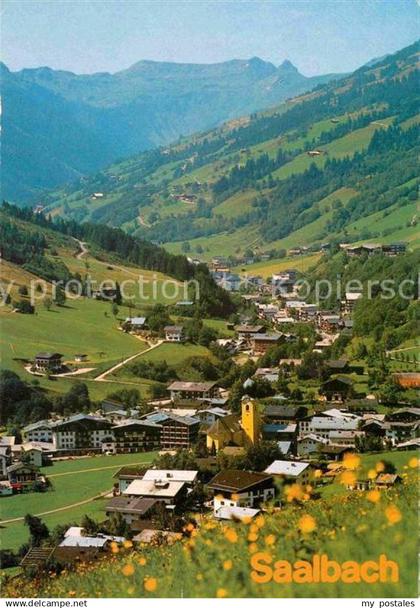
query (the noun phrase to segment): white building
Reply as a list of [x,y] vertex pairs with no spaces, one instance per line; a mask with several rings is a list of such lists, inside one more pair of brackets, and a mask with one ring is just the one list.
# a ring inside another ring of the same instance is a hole
[[276,460],[264,470],[265,473],[276,477],[280,477],[286,480],[292,480],[303,485],[309,483],[311,476],[311,470],[310,463],[306,462]]

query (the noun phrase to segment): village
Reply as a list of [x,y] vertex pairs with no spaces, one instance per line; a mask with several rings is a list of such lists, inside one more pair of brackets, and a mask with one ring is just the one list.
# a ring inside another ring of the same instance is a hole
[[[20,428],[21,441],[4,434],[0,439],[0,496],[6,501],[10,495],[52,491],[48,472],[65,460],[110,458],[126,454],[153,454],[152,466],[126,465],[115,471],[113,487],[106,492],[100,522],[90,522],[90,528],[70,525],[56,546],[31,547],[20,562],[23,569],[40,568],[52,558],[63,566],[103,558],[115,543],[172,542],[183,537],[188,521],[200,525],[207,520],[249,522],[261,514],[284,509],[290,494],[315,497],[338,493],[389,489],[401,483],[404,473],[389,461],[389,454],[419,450],[420,408],[404,402],[384,405],[374,392],[359,392],[355,379],[363,373],[363,366],[345,357],[327,358],[339,336],[351,335],[353,309],[362,292],[346,292],[335,310],[326,310],[299,297],[297,270],[291,269],[274,274],[267,282],[258,277],[240,291],[248,313],[241,314],[237,323],[225,322],[232,337],[216,339],[215,344],[242,367],[253,364],[252,373],[242,381],[239,402],[232,400],[232,390],[215,381],[172,380],[166,384],[166,396],[148,400],[147,407],[128,407],[116,400],[104,399],[95,411],[79,411],[68,416],[56,415]],[[309,327],[316,337],[311,357],[322,359],[323,372],[309,392],[287,391],[287,382],[298,376],[305,363],[302,357],[277,358],[274,365],[266,365],[267,356],[271,362],[278,346],[296,343],[299,338],[294,327]],[[34,374],[60,375],[65,369],[61,353],[37,352],[30,368]],[[374,475],[342,476],[358,453],[363,456],[375,455],[385,463]],[[149,340],[153,336],[146,316],[130,316],[121,322],[121,330]],[[188,341],[182,322],[163,326],[160,342],[181,345]],[[418,388],[420,375],[414,371],[392,373],[392,381],[402,389]],[[232,275],[218,258],[210,263],[214,278],[221,281]],[[75,356],[83,363],[83,354]],[[181,305],[188,309],[190,302]]]

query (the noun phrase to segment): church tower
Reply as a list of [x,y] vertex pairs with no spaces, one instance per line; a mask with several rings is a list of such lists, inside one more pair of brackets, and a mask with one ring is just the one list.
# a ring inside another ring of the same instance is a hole
[[244,396],[241,405],[242,409],[241,424],[244,434],[245,446],[250,444],[255,445],[259,444],[260,434],[260,426],[259,415],[257,405],[254,400],[247,396]]

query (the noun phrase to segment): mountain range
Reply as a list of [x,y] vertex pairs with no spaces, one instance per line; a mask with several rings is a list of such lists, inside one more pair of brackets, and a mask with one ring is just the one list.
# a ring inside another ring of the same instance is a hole
[[255,57],[248,60],[235,60],[209,65],[141,61],[121,72],[84,75],[44,67],[11,72],[4,63],[0,64],[3,106],[2,145],[2,197],[18,202],[33,200],[45,190],[99,170],[117,159],[176,140],[179,136],[214,127],[225,120],[266,108],[331,80],[335,75],[305,77],[287,59],[279,67]]
[[44,196],[43,202],[52,214],[121,227],[127,232],[164,244],[169,251],[194,253],[204,260],[222,254],[240,257],[249,251],[281,253],[297,246],[319,246],[326,241],[356,242],[361,239],[410,241],[413,246],[418,242],[417,217],[419,92],[418,85],[419,44],[415,44],[365,66],[343,78],[329,82],[268,110],[231,120],[214,129],[178,140],[175,144],[154,149],[113,164],[105,170]]

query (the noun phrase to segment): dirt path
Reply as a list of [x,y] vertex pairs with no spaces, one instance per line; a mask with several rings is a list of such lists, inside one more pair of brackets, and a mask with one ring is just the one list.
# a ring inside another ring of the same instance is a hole
[[98,376],[94,378],[94,381],[105,381],[106,376],[127,364],[138,357],[147,353],[161,345],[163,342],[163,340],[159,340],[157,343],[151,346],[145,350],[130,356],[119,363],[115,365]]
[[[39,517],[71,509],[94,501],[95,500],[105,497],[112,490],[107,490],[87,499],[61,507],[35,514],[36,517]],[[124,465],[114,465],[106,467],[93,468],[49,475],[50,478],[68,475],[78,474],[88,472],[99,471],[109,469],[117,469],[122,467]],[[24,516],[0,521],[0,527],[5,524],[16,523],[24,520]],[[151,464],[151,460],[150,462],[132,463],[134,464],[147,465]]]
[[83,258],[83,256],[87,254],[89,250],[88,249],[86,246],[86,243],[74,237],[73,236],[74,239],[78,244],[80,248],[80,252],[76,255],[76,259],[80,259],[79,260]]
[[[82,469],[77,471],[71,471],[59,473],[48,475],[48,478],[54,478],[68,475],[72,475],[89,472],[99,471],[111,469],[117,469],[121,468],[127,465],[114,465],[102,467],[96,467],[86,469]],[[153,461],[148,461],[146,462],[130,463],[130,466],[141,465],[149,465]]]

